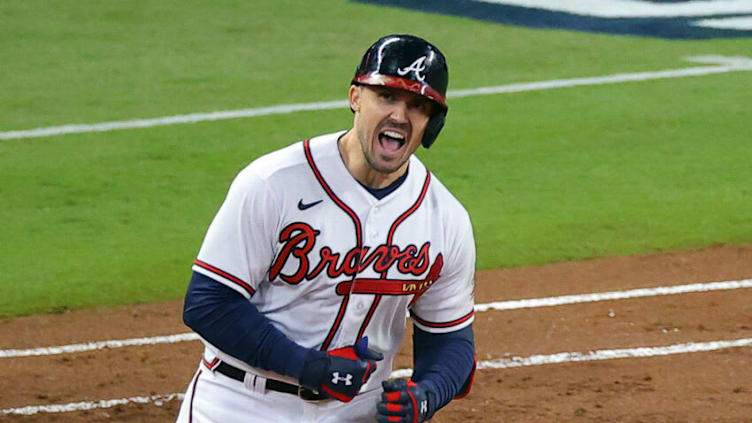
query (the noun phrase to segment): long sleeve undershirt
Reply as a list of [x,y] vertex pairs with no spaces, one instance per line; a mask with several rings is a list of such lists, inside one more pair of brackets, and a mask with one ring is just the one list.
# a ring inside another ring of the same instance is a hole
[[194,272],[186,294],[183,316],[184,323],[210,343],[224,352],[253,366],[272,371],[299,379],[303,365],[311,350],[301,346],[291,340],[281,332],[241,294],[222,284],[199,273]]
[[448,333],[435,334],[424,331],[413,325],[413,351],[415,368],[411,379],[428,391],[430,410],[429,416],[448,403],[465,389],[469,389],[469,378],[475,365],[474,340],[472,326]]
[[[315,373],[325,370],[321,365],[321,359],[326,353],[304,347],[291,340],[282,333],[247,299],[232,289],[204,275],[194,272],[186,294],[183,318],[186,325],[222,351],[255,367],[273,371],[302,381],[315,379]],[[451,333],[435,334],[423,331],[416,327],[414,331],[414,344],[415,368],[412,379],[429,391],[429,402],[434,411],[446,404],[459,393],[466,382],[474,364],[473,332],[471,326]],[[305,369],[305,362],[312,364],[316,369]]]

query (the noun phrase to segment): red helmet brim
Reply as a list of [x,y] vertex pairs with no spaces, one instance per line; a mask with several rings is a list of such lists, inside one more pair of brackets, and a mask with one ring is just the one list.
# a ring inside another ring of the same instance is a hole
[[412,92],[427,98],[437,103],[446,109],[447,107],[444,96],[427,84],[403,78],[375,73],[371,73],[358,76],[351,81],[357,84],[385,86],[404,90]]

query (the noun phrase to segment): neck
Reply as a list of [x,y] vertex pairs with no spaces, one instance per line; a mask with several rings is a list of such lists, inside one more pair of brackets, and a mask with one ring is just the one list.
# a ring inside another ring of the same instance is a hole
[[360,143],[357,138],[355,131],[351,129],[338,140],[338,144],[340,155],[346,167],[352,176],[362,184],[368,187],[377,189],[387,187],[405,173],[408,163],[404,163],[400,168],[391,173],[383,173],[376,170],[371,167],[366,159]]

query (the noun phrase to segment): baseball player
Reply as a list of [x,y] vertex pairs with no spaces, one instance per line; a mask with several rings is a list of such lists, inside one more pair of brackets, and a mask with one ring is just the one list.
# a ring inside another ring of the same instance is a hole
[[[366,51],[349,88],[349,102],[354,115],[353,128],[308,139],[258,158],[237,175],[200,248],[185,299],[184,322],[204,340],[205,350],[198,369],[188,387],[177,421],[194,423],[301,422],[423,422],[452,400],[469,392],[475,370],[473,324],[475,248],[469,215],[463,207],[413,153],[421,145],[429,149],[445,123],[448,74],[445,58],[435,46],[412,35],[391,35],[381,38]],[[408,316],[413,321],[414,367],[410,380],[391,379],[392,364],[403,338]]]

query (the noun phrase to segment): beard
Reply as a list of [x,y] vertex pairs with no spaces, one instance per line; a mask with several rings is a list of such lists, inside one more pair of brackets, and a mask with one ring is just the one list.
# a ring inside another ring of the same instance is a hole
[[[369,133],[363,128],[357,131],[358,140],[366,162],[371,169],[381,174],[388,175],[398,171],[407,161],[411,154],[403,154],[403,156],[394,157],[387,159],[380,157],[376,150],[375,145],[380,143],[379,134],[382,128],[387,126],[400,127],[407,133],[409,138],[410,130],[408,125],[397,123],[390,121],[386,121],[381,123],[376,130],[375,135]],[[402,148],[408,149],[410,145],[403,145]],[[405,143],[410,143],[408,139]]]
[[368,134],[359,134],[359,141],[366,161],[372,170],[386,175],[391,174],[397,171],[402,167],[409,157],[409,155],[400,160],[379,160],[379,158],[372,148],[373,142],[378,143],[378,137],[374,142]]

